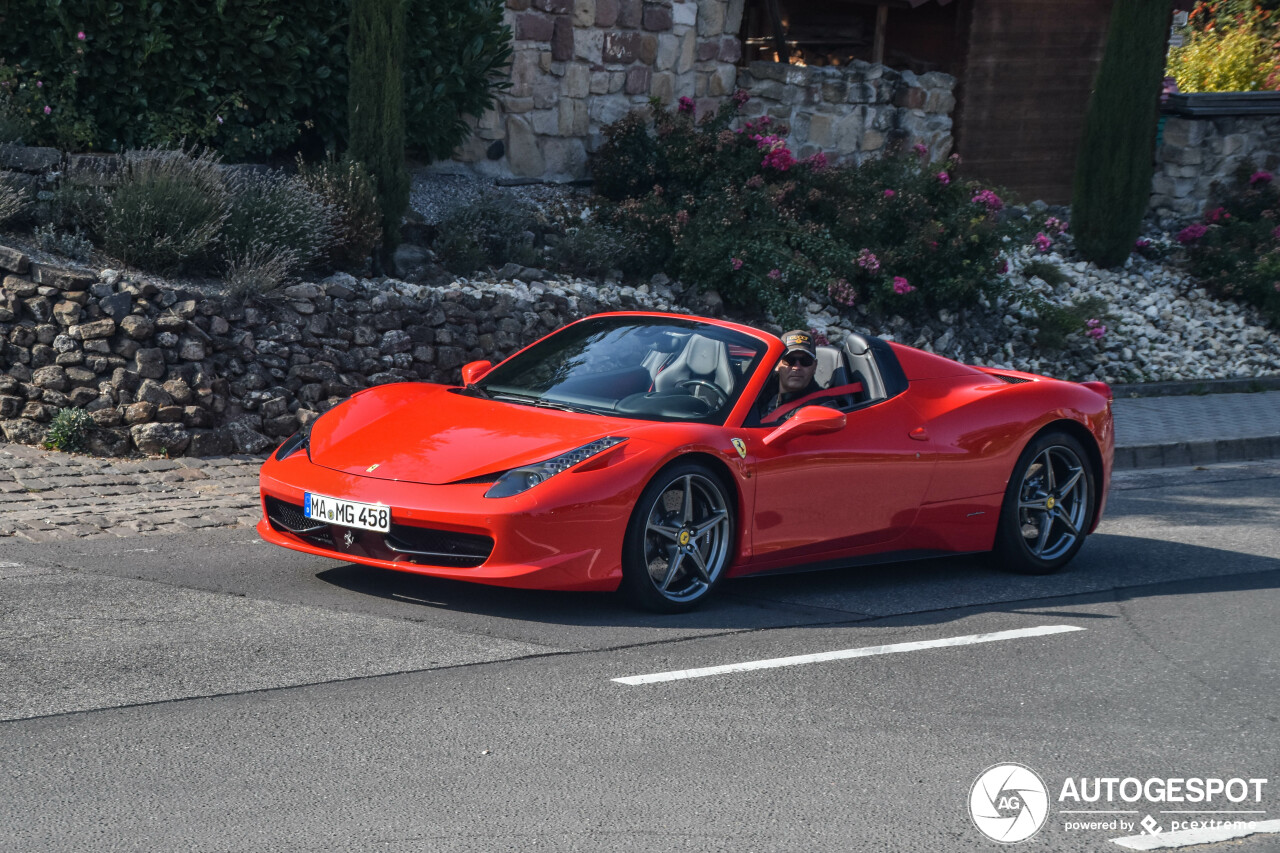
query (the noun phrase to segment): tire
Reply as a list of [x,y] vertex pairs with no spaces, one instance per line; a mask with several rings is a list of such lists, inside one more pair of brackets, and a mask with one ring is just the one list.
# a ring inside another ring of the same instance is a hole
[[633,604],[641,608],[664,613],[686,612],[695,608],[709,596],[722,579],[732,556],[735,526],[735,512],[730,490],[706,466],[686,461],[664,468],[644,489],[633,512],[624,541],[622,591]]
[[1008,570],[1024,574],[1043,575],[1055,572],[1070,562],[1083,544],[1096,502],[1095,477],[1086,452],[1078,440],[1065,432],[1050,432],[1037,437],[1025,448],[1013,469],[1002,505],[994,552],[998,561]]

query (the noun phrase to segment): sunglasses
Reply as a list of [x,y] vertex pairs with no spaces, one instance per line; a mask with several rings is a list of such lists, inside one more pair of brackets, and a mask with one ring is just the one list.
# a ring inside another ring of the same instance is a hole
[[786,354],[781,359],[784,364],[804,367],[808,367],[813,366],[816,362],[815,358],[807,354],[801,353]]

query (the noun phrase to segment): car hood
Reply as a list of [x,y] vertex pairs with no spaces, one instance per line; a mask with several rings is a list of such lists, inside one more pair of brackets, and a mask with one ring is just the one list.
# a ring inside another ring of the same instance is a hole
[[578,414],[472,397],[431,384],[396,384],[376,387],[355,396],[316,420],[310,433],[309,455],[313,464],[364,477],[429,484],[444,484],[473,478],[548,459],[607,435],[631,432],[636,422],[600,416]]

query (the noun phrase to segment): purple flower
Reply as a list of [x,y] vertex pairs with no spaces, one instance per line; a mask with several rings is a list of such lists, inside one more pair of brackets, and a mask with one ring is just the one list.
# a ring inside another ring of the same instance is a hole
[[749,94],[744,89],[737,89],[732,97],[733,102],[739,107],[743,106],[750,98]]
[[1202,237],[1207,233],[1208,229],[1206,225],[1199,223],[1193,223],[1182,230],[1176,235],[1176,239],[1184,245],[1192,243]]
[[859,267],[866,270],[871,273],[879,272],[880,266],[880,262],[876,255],[866,248],[862,248],[859,253],[856,262]]
[[886,198],[892,198],[896,195],[896,191],[892,189],[885,189],[882,195]]
[[917,289],[910,284],[905,277],[895,276],[893,279],[893,287],[895,294],[902,295],[909,293]]
[[36,87],[38,88],[42,88],[43,86],[43,81],[37,81],[36,83]]
[[1274,176],[1269,172],[1260,170],[1254,173],[1250,177],[1250,185],[1266,184],[1271,182]]
[[1272,237],[1280,242],[1280,226],[1277,226],[1272,232]]
[[731,257],[730,262],[731,267],[735,272],[741,269],[743,265],[743,261],[739,258],[735,257]]
[[677,212],[676,217],[677,224],[681,226],[686,225],[689,219],[689,211],[681,209]]
[[997,274],[1004,274],[1008,272],[1009,267],[1007,259],[1002,258],[998,267],[997,268]]
[[693,100],[687,96],[683,96],[678,99],[678,112],[684,114],[693,114],[695,110],[695,104]]
[[1143,237],[1138,237],[1135,242],[1135,250],[1140,251],[1149,248],[1152,244],[1150,240]]
[[1229,213],[1223,207],[1219,206],[1205,215],[1205,221],[1208,223],[1215,223],[1226,220],[1231,218]]
[[1045,222],[1044,227],[1046,232],[1055,235],[1060,234],[1067,231],[1069,227],[1069,223],[1054,217],[1048,217]]
[[219,125],[223,124],[224,120],[223,120],[222,116],[219,115],[215,117],[216,119],[217,124]]
[[950,175],[945,171],[941,171],[936,176],[937,180],[943,185],[945,186],[949,184],[951,180]]
[[51,114],[52,110],[51,106],[46,105],[43,109],[43,112],[46,116]]
[[84,31],[79,31],[77,34],[77,40],[83,41],[86,39],[86,35]]
[[829,296],[834,303],[852,307],[856,301],[856,289],[846,280],[842,278],[829,284],[828,289]]
[[1086,335],[1095,340],[1099,340],[1107,334],[1107,327],[1101,323],[1101,321],[1095,318],[1092,318],[1086,322]]
[[999,196],[993,191],[988,189],[975,194],[971,200],[973,203],[980,204],[986,207],[989,212],[995,212],[1002,209],[1003,203]]
[[927,146],[922,143],[918,142],[913,145],[914,152],[919,156],[923,158],[928,156],[929,151]]
[[813,170],[818,171],[825,169],[828,165],[828,160],[824,152],[819,151],[804,160],[803,163]]
[[1052,239],[1043,232],[1039,232],[1032,241],[1035,247],[1042,253],[1048,252],[1053,243]]
[[781,271],[776,268],[770,270],[767,274],[768,278],[775,280],[780,280],[782,276]]

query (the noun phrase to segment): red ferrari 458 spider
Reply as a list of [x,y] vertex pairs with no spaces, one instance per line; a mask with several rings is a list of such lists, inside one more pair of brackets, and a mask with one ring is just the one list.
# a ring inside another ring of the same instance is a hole
[[1077,384],[1006,370],[972,367],[901,345],[855,334],[832,346],[817,346],[814,381],[803,396],[773,409],[784,343],[773,335],[735,323],[671,314],[617,313],[587,317],[541,339],[500,363],[474,362],[462,368],[464,385],[388,384],[358,392],[281,445],[261,469],[261,537],[297,551],[390,569],[503,586],[564,590],[623,590],[637,605],[666,612],[698,606],[724,578],[787,569],[855,565],[946,554],[993,552],[1010,570],[1049,573],[1070,561],[1103,514],[1113,455],[1111,392],[1104,383]]

